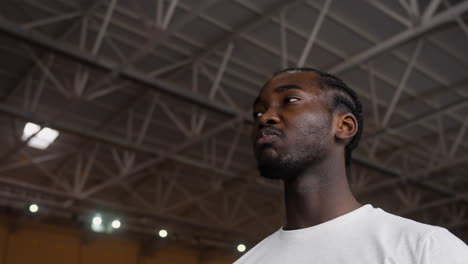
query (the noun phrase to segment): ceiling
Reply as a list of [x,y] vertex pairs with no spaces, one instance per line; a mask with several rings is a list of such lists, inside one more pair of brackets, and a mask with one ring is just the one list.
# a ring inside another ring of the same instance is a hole
[[[262,84],[276,71],[289,66],[306,66],[321,69],[339,76],[357,92],[364,106],[364,133],[359,147],[355,152],[349,176],[353,191],[362,203],[370,203],[393,213],[428,223],[442,225],[461,237],[468,225],[466,210],[468,202],[468,137],[465,132],[468,124],[468,1],[411,0],[391,1],[375,0],[275,1],[219,0],[189,1],[185,0],[91,1],[52,0],[48,1],[2,1],[0,12],[0,125],[2,151],[0,158],[0,194],[3,206],[21,209],[26,202],[36,201],[45,208],[44,214],[86,222],[86,216],[98,211],[122,218],[124,229],[147,233],[159,226],[169,226],[178,239],[224,246],[240,241],[253,243],[281,226],[284,217],[281,184],[258,177],[250,147],[251,105]],[[45,150],[31,149],[21,137],[25,122],[32,122],[58,130],[61,135]]]

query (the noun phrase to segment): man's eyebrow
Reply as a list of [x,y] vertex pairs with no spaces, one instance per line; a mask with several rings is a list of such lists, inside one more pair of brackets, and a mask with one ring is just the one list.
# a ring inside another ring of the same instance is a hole
[[301,87],[293,84],[288,84],[290,85],[283,85],[275,88],[274,91],[278,93],[288,90],[293,89],[305,90]]

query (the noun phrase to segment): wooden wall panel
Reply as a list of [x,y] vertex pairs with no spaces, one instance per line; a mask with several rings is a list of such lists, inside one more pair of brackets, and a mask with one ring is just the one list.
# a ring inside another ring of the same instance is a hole
[[23,226],[16,229],[17,230],[10,231],[9,236],[5,261],[5,264],[23,264],[27,263],[44,264],[61,264],[65,263],[70,264],[78,264],[79,256],[79,237],[77,234],[61,228],[53,228],[35,225]]
[[109,235],[97,234],[75,228],[40,223],[32,219],[0,217],[0,264],[101,264],[105,263],[120,264],[226,264],[233,263],[239,256],[214,248],[199,247],[170,241],[158,242],[153,245],[145,245],[140,241],[122,237],[122,234],[113,234]]
[[199,252],[196,248],[192,248],[181,246],[175,244],[171,244],[157,249],[154,252],[151,256],[146,256],[141,258],[141,264],[163,264],[167,263],[176,264],[199,264],[198,260],[199,256]]
[[6,262],[4,262],[5,260],[8,242],[8,235],[9,229],[7,224],[5,223],[0,223],[0,264],[4,264]]
[[81,262],[88,264],[101,264],[105,263],[120,264],[136,264],[137,262],[139,251],[138,244],[134,241],[118,238],[107,236],[103,236],[96,239],[87,242],[81,246]]
[[200,264],[219,264],[232,263],[240,257],[241,255],[234,254],[230,254],[224,251],[216,250],[206,250],[203,254],[200,261]]

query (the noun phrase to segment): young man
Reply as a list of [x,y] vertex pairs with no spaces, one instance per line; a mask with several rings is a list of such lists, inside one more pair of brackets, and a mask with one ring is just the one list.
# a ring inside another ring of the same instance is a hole
[[329,74],[306,68],[290,68],[277,73],[265,84],[254,104],[253,145],[259,171],[263,177],[283,180],[286,210],[286,222],[284,226],[261,242],[239,259],[235,264],[312,264],[341,264],[345,263],[374,264],[378,263],[387,264],[468,264],[468,246],[444,228],[424,224],[390,214],[369,204],[363,205],[358,203],[350,190],[346,175],[346,167],[349,163],[352,151],[358,144],[363,128],[361,104],[355,92],[339,79]]

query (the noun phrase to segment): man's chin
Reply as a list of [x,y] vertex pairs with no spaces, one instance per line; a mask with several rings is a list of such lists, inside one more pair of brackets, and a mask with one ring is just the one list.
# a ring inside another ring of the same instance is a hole
[[278,159],[261,159],[257,160],[257,167],[261,176],[268,179],[279,180],[285,180],[290,178],[290,174],[291,170],[286,166]]

